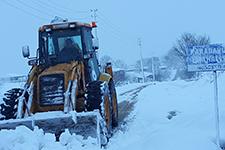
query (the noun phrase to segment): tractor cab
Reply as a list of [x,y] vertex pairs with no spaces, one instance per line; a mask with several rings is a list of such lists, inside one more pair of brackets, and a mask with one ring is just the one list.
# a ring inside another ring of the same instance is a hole
[[67,23],[55,24],[45,25],[40,28],[39,31],[39,64],[44,64],[48,66],[50,66],[62,63],[69,63],[72,61],[80,61],[86,59],[90,59],[94,53],[98,46],[94,45],[93,40],[94,39],[91,32],[93,26],[89,24],[80,23],[76,22],[69,22],[71,23],[65,22]]
[[98,40],[92,36],[92,28],[98,27],[94,22],[90,24],[77,22],[61,22],[63,23],[44,25],[39,28],[39,43],[37,53],[37,57],[31,58],[30,57],[29,47],[24,45],[22,53],[24,57],[30,58],[29,64],[30,65],[41,65],[50,66],[63,63],[69,63],[72,61],[80,61],[86,59],[90,59],[98,48]]
[[41,32],[40,35],[39,46],[40,50],[39,53],[41,57],[40,58],[40,64],[44,64],[53,65],[60,63],[68,63],[71,61],[77,61],[83,59],[83,54],[84,46],[82,45],[81,34],[81,29],[77,28],[79,29],[72,29],[45,32]]

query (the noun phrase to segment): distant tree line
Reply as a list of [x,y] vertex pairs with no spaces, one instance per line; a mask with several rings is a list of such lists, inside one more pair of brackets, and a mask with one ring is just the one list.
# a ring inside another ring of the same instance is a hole
[[[186,52],[189,47],[205,45],[210,44],[210,39],[208,36],[204,35],[198,35],[191,33],[183,33],[175,42],[175,44],[171,47],[166,55],[162,58],[155,57],[151,57],[151,56],[143,59],[143,61],[144,71],[148,73],[153,73],[154,71],[155,76],[155,80],[160,81],[164,81],[172,78],[172,80],[181,79],[191,79],[199,77],[199,73],[193,72],[188,72],[187,67],[186,58],[187,60],[187,54]],[[117,60],[113,60],[110,56],[106,55],[105,55],[100,58],[100,63],[103,68],[107,62],[111,62],[113,66],[114,69],[120,70],[124,70],[128,69],[128,65],[122,60],[118,59]],[[141,64],[139,59],[135,64],[134,67],[136,71],[140,73],[141,71]],[[124,78],[121,77],[125,75],[123,71],[119,72],[120,76],[117,80],[120,82],[127,80],[126,77]]]
[[115,68],[119,68],[126,69],[128,67],[126,63],[122,60],[120,59],[115,59],[117,60],[111,59],[113,58],[107,55],[103,55],[100,59],[100,63],[103,68],[106,64],[106,63],[111,62]]

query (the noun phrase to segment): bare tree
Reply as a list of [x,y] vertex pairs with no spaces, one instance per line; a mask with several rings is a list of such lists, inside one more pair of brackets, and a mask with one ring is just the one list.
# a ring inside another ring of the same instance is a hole
[[113,64],[116,68],[127,69],[128,67],[128,66],[123,60],[119,59],[118,59],[114,61]]
[[179,77],[184,78],[191,78],[196,74],[194,73],[188,73],[187,70],[187,66],[186,62],[187,54],[186,52],[187,48],[198,45],[206,45],[210,43],[210,38],[207,36],[198,36],[194,34],[189,33],[185,33],[181,35],[181,36],[177,41],[175,45],[170,49],[168,53],[165,57],[166,63],[167,61],[167,66],[170,68],[176,69]]
[[114,60],[109,56],[107,55],[103,55],[100,59],[100,63],[103,67],[104,66],[109,62],[111,62],[114,67],[117,68],[126,69],[128,66],[124,61],[120,59]]

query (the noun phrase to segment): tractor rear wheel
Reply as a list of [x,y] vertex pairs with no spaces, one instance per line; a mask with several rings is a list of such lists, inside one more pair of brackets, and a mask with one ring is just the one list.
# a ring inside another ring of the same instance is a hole
[[118,125],[118,107],[117,96],[115,87],[114,82],[113,80],[110,80],[109,85],[110,94],[111,98],[112,112],[112,125],[113,127],[117,127]]

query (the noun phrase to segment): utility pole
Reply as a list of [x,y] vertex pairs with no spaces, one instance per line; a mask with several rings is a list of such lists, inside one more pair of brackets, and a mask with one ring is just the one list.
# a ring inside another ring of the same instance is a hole
[[[93,22],[97,23],[97,13],[98,9],[92,9],[90,10],[91,12],[91,17]],[[98,39],[97,30],[97,28],[95,28],[95,35],[96,39]]]
[[140,52],[140,58],[141,68],[143,79],[143,84],[145,82],[145,78],[144,69],[143,63],[142,50],[142,42],[140,37],[138,40],[138,44]]
[[152,71],[153,81],[155,81],[155,68],[154,61],[154,57],[152,57]]

